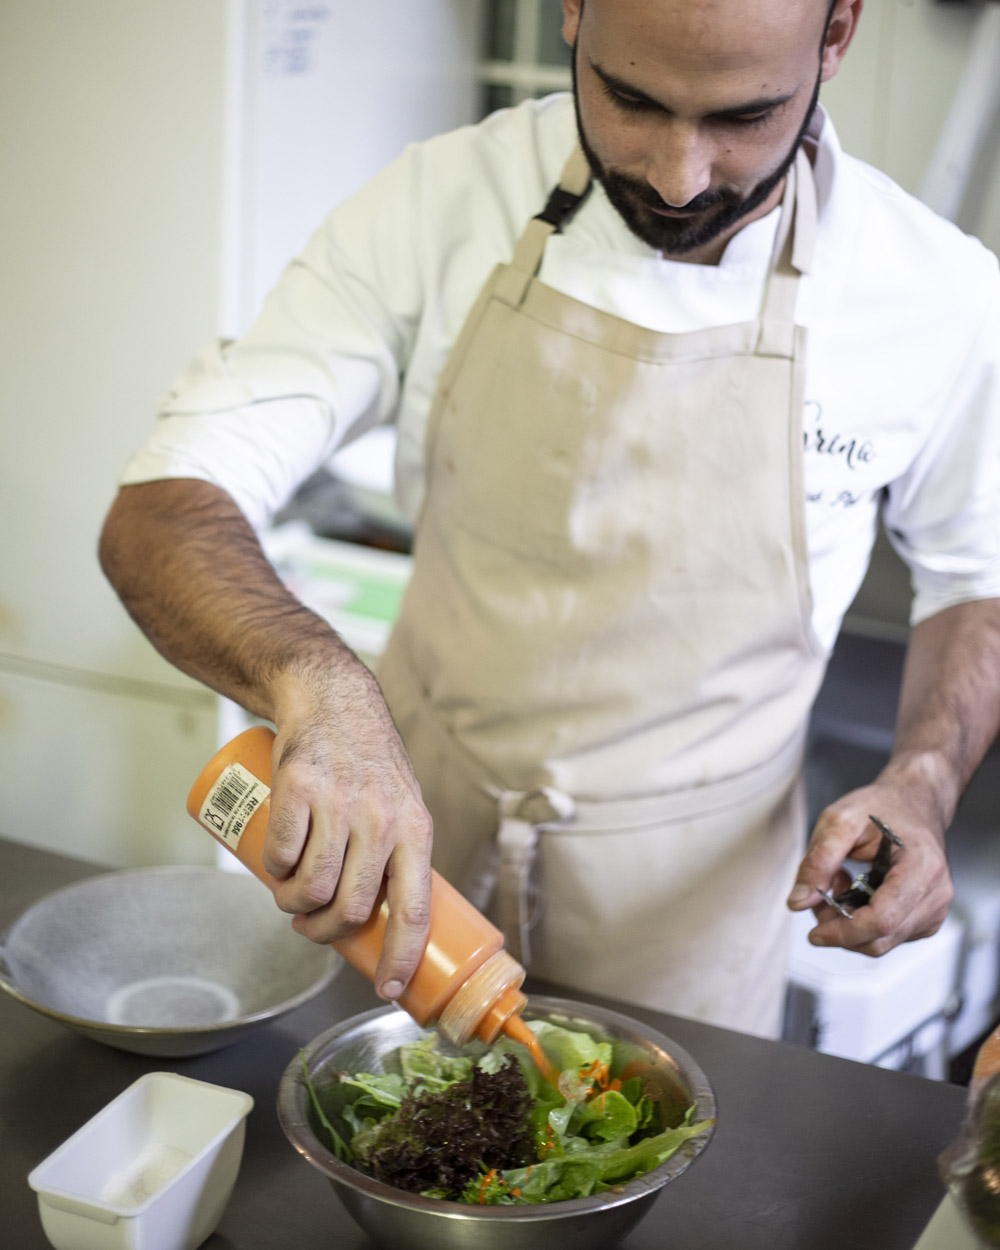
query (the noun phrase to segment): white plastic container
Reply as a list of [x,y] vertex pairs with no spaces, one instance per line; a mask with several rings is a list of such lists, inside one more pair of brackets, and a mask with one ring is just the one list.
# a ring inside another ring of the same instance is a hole
[[[788,970],[789,993],[809,1003],[811,1043],[821,1052],[896,1069],[922,1055],[921,1074],[939,1079],[944,1078],[948,1047],[948,1021],[954,1010],[959,982],[963,936],[962,926],[950,915],[935,936],[896,947],[877,960],[839,948],[819,948],[809,945],[806,935],[816,922],[810,910],[793,916],[793,937]],[[786,1029],[786,1041],[803,1041]]]
[[246,1093],[166,1072],[153,1072],[138,1079],[68,1139],[29,1174],[28,1183],[37,1193],[42,1226],[55,1250],[194,1250],[213,1232],[230,1197],[242,1156],[246,1118],[254,1100]]

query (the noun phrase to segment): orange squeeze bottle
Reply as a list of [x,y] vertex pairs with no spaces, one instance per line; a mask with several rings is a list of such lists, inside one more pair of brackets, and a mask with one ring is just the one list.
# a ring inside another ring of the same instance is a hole
[[[432,871],[430,931],[421,961],[398,1002],[422,1027],[435,1022],[443,1035],[455,1045],[462,1046],[474,1036],[491,1044],[502,1030],[531,1049],[535,1061],[545,1068],[549,1066],[530,1030],[518,1017],[528,1001],[520,989],[526,970],[503,948],[503,934],[440,875]],[[273,884],[261,858],[269,811],[272,750],[275,734],[263,726],[247,729],[222,748],[203,770],[188,795],[187,812],[267,885]],[[333,943],[335,949],[372,982],[385,936],[388,909],[384,884],[370,918],[350,935]]]

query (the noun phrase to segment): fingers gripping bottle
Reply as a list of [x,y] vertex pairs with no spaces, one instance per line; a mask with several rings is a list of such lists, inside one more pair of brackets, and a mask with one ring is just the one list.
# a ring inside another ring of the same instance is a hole
[[[430,932],[421,961],[398,1003],[422,1026],[434,1023],[448,1040],[461,1047],[474,1036],[490,1044],[503,1031],[523,1042],[533,1037],[518,1017],[528,1001],[519,988],[526,974],[522,966],[503,949],[503,934],[436,872],[432,872]],[[272,884],[261,858],[270,805],[271,755],[275,734],[266,727],[254,727],[238,735],[215,755],[195,782],[187,801],[187,812],[265,884]],[[388,912],[384,884],[369,920],[348,936],[331,944],[350,963],[372,981],[383,944]]]

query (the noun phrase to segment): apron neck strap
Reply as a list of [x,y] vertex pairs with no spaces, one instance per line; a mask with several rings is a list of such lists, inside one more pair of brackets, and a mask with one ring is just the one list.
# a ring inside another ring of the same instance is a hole
[[800,147],[793,165],[788,172],[771,267],[765,291],[761,316],[761,328],[757,349],[759,355],[784,357],[792,355],[795,333],[795,313],[800,275],[809,272],[814,252],[818,217],[815,184],[809,159],[804,147]]
[[511,266],[521,274],[531,277],[536,275],[540,267],[546,243],[553,233],[560,231],[571,219],[588,195],[592,185],[591,169],[582,150],[577,143],[563,169],[559,183],[552,191],[543,210],[529,221],[518,242],[511,260]]
[[[817,225],[817,205],[815,184],[809,159],[803,144],[787,174],[780,220],[761,315],[761,329],[757,350],[762,355],[790,356],[793,350],[795,326],[794,319],[799,276],[809,271],[814,251]],[[519,305],[531,280],[537,275],[548,239],[567,224],[585,200],[592,186],[592,174],[584,153],[577,143],[565,165],[558,185],[551,193],[544,209],[529,221],[516,245],[506,277],[497,293],[514,307]]]

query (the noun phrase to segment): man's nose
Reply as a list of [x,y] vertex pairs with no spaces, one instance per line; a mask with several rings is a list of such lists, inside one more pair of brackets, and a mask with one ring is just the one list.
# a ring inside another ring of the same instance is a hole
[[712,172],[712,155],[709,144],[696,126],[670,118],[665,124],[657,142],[655,154],[648,167],[647,180],[669,207],[681,209],[710,187]]

